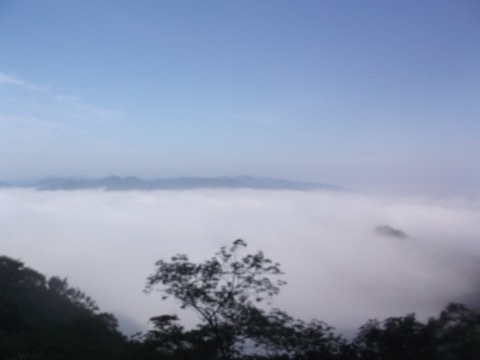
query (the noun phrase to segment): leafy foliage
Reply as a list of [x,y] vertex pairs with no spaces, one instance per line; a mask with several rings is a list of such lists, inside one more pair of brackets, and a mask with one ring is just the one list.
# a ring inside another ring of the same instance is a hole
[[359,359],[383,359],[387,360],[406,359],[430,359],[443,360],[458,359],[467,360],[480,359],[480,314],[460,304],[450,304],[446,309],[442,311],[439,317],[430,319],[425,325],[417,321],[414,314],[410,314],[404,317],[393,317],[380,322],[376,320],[371,320],[361,327],[359,333],[353,343]]
[[[217,347],[217,355],[222,359],[259,359],[295,360],[300,359],[381,360],[437,359],[444,360],[463,359],[467,360],[480,358],[480,314],[458,304],[449,305],[437,318],[430,319],[426,324],[418,321],[414,314],[389,318],[383,321],[371,320],[359,329],[358,335],[350,342],[335,334],[333,329],[322,321],[314,320],[307,322],[297,319],[278,309],[267,312],[255,305],[278,293],[283,281],[272,282],[271,276],[281,274],[279,265],[264,257],[263,252],[238,258],[238,250],[247,245],[241,240],[236,240],[229,249],[222,247],[212,259],[199,264],[190,262],[186,255],[175,255],[170,262],[161,260],[156,263],[156,271],[147,280],[147,292],[157,287],[163,294],[163,298],[173,297],[179,301],[181,308],[193,308],[204,322],[196,330],[186,331],[174,323],[179,319],[168,315],[152,318],[156,328],[147,334],[147,340],[156,344],[160,354],[168,354],[173,359],[190,359],[191,353],[202,354],[202,359],[215,358],[215,352],[201,353],[201,344]],[[258,350],[248,355],[239,351],[238,344],[247,343],[251,348],[255,345]]]
[[334,359],[341,351],[344,341],[340,336],[334,334],[333,328],[321,321],[313,320],[306,322],[292,317],[282,310],[274,309],[268,313],[258,312],[256,317],[253,316],[249,319],[253,320],[250,325],[250,335],[259,347],[267,351],[270,356],[275,358],[280,357],[287,359],[294,359],[298,358],[307,359],[315,359],[320,356],[323,359]]
[[240,249],[246,247],[246,243],[240,239],[233,242],[230,248],[223,247],[211,259],[199,264],[190,262],[187,255],[177,255],[171,258],[170,262],[159,260],[156,264],[156,270],[147,280],[146,292],[156,288],[163,292],[163,300],[171,296],[180,301],[181,308],[191,308],[199,314],[205,326],[205,330],[210,332],[217,343],[222,359],[230,359],[235,352],[235,344],[242,341],[247,335],[245,331],[248,327],[249,315],[256,304],[279,293],[280,287],[286,283],[281,280],[273,281],[270,276],[282,274],[278,263],[274,263],[261,252],[239,258],[238,253]]
[[151,318],[154,328],[145,334],[143,343],[149,355],[155,357],[159,356],[166,359],[196,359],[201,358],[207,360],[216,358],[217,350],[217,345],[209,332],[203,326],[193,330],[185,331],[182,326],[178,324],[178,317],[175,315],[163,315]]

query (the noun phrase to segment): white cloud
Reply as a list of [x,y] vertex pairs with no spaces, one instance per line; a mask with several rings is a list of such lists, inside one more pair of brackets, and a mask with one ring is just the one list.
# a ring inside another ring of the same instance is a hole
[[24,109],[26,104],[32,111],[39,110],[38,106],[33,107],[29,104],[36,102],[35,98],[32,98],[32,94],[36,94],[37,96],[41,96],[42,104],[42,109],[51,108],[56,111],[51,111],[51,113],[58,112],[63,116],[69,113],[71,116],[76,114],[75,118],[79,115],[82,117],[91,117],[109,119],[115,119],[124,116],[118,111],[97,106],[90,103],[78,95],[68,94],[62,93],[45,86],[29,82],[18,77],[10,75],[0,72],[0,83],[9,86],[14,86],[23,90],[27,90],[28,94],[17,95],[14,100],[20,108]]
[[[68,276],[71,283],[96,298],[103,310],[117,312],[131,318],[144,328],[149,317],[166,312],[182,313],[174,303],[163,303],[159,294],[144,295],[142,291],[146,278],[153,270],[155,260],[168,258],[177,253],[187,253],[194,261],[209,258],[220,247],[240,237],[249,243],[248,251],[264,250],[267,256],[281,263],[288,283],[274,303],[297,317],[321,319],[341,329],[356,328],[372,317],[381,318],[415,312],[422,316],[435,315],[448,301],[460,301],[476,291],[479,268],[476,264],[480,251],[480,202],[417,200],[366,196],[344,193],[237,190],[126,192],[80,191],[72,192],[42,192],[10,189],[0,191],[0,237],[5,254],[25,261],[27,265],[49,275]],[[374,228],[386,224],[407,233],[409,239],[396,239],[379,235]],[[190,323],[196,319],[190,314],[185,317]]]
[[74,95],[63,94],[53,95],[55,101],[63,105],[69,106],[81,112],[95,117],[107,119],[114,119],[122,117],[121,112],[109,109],[102,108],[88,103],[84,101],[81,97]]
[[10,85],[20,87],[26,89],[30,91],[46,93],[49,92],[47,88],[34,83],[28,82],[20,78],[0,72],[0,84]]
[[11,85],[20,86],[25,86],[26,84],[26,82],[22,80],[12,76],[2,73],[0,73],[0,83]]

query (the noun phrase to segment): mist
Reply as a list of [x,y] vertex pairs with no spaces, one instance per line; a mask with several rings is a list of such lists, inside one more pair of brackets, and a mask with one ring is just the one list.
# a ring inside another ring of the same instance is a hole
[[220,247],[241,237],[248,243],[247,252],[264,251],[267,256],[281,264],[287,284],[271,304],[305,320],[316,318],[324,321],[343,332],[351,332],[371,318],[382,318],[415,312],[422,319],[435,315],[449,302],[464,302],[473,307],[480,303],[478,277],[480,273],[480,200],[389,197],[325,191],[310,192],[242,190],[141,191],[109,192],[99,190],[77,191],[39,191],[28,189],[1,189],[0,194],[0,229],[1,253],[20,260],[47,276],[67,277],[71,286],[77,287],[95,299],[102,311],[113,312],[119,319],[122,330],[127,333],[147,329],[149,317],[165,313],[177,313],[189,327],[198,320],[187,310],[180,310],[175,301],[162,301],[159,293],[143,294],[146,277],[153,272],[155,261],[183,252],[195,261],[207,260]]

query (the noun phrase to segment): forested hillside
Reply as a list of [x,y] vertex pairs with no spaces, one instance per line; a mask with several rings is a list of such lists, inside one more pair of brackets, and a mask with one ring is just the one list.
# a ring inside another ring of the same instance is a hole
[[112,314],[99,312],[94,300],[76,288],[70,287],[66,279],[55,277],[48,279],[37,271],[27,267],[20,261],[3,256],[0,259],[0,359],[132,359],[130,345],[125,338],[117,329],[117,320]]

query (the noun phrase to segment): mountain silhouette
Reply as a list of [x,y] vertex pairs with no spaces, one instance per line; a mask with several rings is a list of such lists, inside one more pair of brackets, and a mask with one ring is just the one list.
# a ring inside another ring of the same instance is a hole
[[53,177],[27,183],[19,184],[13,184],[5,182],[0,182],[0,187],[10,187],[33,188],[39,190],[68,190],[101,189],[112,191],[141,190],[176,190],[199,189],[251,189],[274,190],[289,190],[306,191],[326,189],[331,190],[341,190],[338,187],[327,184],[311,182],[302,182],[278,179],[247,176],[225,177],[184,177],[147,180],[132,176],[125,177],[115,176],[110,176],[100,179],[94,179],[63,177]]

